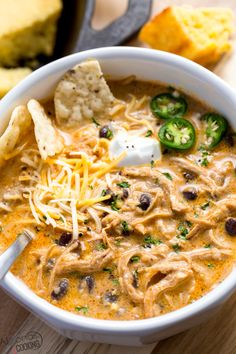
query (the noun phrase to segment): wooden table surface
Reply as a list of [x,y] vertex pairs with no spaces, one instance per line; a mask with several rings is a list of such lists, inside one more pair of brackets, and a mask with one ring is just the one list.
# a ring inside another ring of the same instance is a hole
[[[108,345],[94,344],[71,340],[60,335],[43,323],[14,301],[0,289],[0,353],[17,353],[14,344],[17,336],[26,334],[31,330],[38,331],[41,335],[43,339],[43,344],[39,350],[27,350],[27,354],[36,353],[52,353],[107,354],[145,354],[170,354],[193,354],[201,352],[201,354],[230,354],[236,353],[236,294],[230,298],[213,318],[201,325],[153,345],[142,348],[121,347]],[[114,1],[106,0],[97,0],[95,14],[92,22],[95,29],[99,29],[113,20],[124,12],[127,5],[127,0],[118,0]],[[152,13],[156,13],[166,7],[173,4],[178,5],[186,4],[196,6],[230,6],[236,12],[236,0],[191,0],[187,1],[179,0],[154,0]],[[234,53],[224,58],[217,66],[214,71],[236,89],[236,44]]]

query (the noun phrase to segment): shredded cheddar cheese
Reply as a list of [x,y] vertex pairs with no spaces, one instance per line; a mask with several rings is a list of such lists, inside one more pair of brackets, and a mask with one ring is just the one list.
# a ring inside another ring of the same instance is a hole
[[[70,159],[63,156],[56,158],[49,158],[42,164],[40,164],[37,170],[38,177],[34,186],[28,191],[29,205],[33,216],[37,224],[43,224],[50,225],[55,228],[62,228],[72,230],[73,239],[78,239],[78,234],[79,224],[83,223],[90,216],[95,222],[99,230],[101,227],[96,209],[90,208],[110,198],[109,194],[102,197],[99,178],[105,174],[117,168],[117,164],[123,159],[124,153],[115,160],[110,160],[106,157],[106,161],[94,162],[84,153],[79,153],[77,158],[74,156]],[[30,175],[20,176],[21,181],[31,179]],[[32,166],[32,158],[28,157],[28,164]]]

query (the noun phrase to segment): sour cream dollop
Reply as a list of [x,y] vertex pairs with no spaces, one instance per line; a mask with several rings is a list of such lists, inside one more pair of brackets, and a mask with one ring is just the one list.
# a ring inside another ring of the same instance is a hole
[[151,163],[151,161],[161,160],[161,151],[160,144],[157,140],[150,138],[146,137],[142,137],[130,135],[125,132],[118,132],[112,140],[110,144],[109,150],[109,154],[111,159],[119,157],[123,152],[127,152],[123,159],[119,162],[118,166],[122,167],[127,166],[133,166],[142,165],[147,163]]

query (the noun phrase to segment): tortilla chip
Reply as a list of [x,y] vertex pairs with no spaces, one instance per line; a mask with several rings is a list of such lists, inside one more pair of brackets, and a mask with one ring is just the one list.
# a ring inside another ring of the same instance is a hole
[[114,100],[114,97],[105,80],[98,61],[94,60],[90,60],[77,65],[72,69],[67,72],[59,83],[56,89],[54,98],[56,117],[58,124],[67,126],[68,127],[76,127],[82,119],[96,117],[100,114],[105,114]]
[[37,100],[31,99],[27,105],[29,111],[32,117],[34,123],[34,127],[35,135],[39,150],[41,156],[43,160],[46,160],[48,156],[53,156],[58,153],[63,149],[64,145],[62,141],[62,137],[61,137],[53,126],[51,121],[47,116],[43,108]]
[[7,159],[7,155],[11,154],[20,142],[22,137],[27,130],[30,126],[31,122],[31,117],[25,105],[20,105],[15,108],[12,113],[8,126],[5,131],[0,138],[0,166],[4,165]]

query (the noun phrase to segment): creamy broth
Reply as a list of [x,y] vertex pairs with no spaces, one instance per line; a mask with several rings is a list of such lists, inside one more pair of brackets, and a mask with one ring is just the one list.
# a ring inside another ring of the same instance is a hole
[[[107,116],[85,121],[77,128],[62,133],[68,144],[60,155],[42,163],[32,129],[21,142],[22,150],[1,169],[0,198],[1,225],[0,242],[2,251],[11,244],[25,227],[37,234],[35,238],[12,267],[12,272],[40,296],[56,306],[76,314],[103,319],[128,320],[158,316],[182,307],[200,298],[223,280],[231,271],[235,263],[235,252],[236,238],[226,232],[225,225],[227,218],[236,216],[236,192],[235,175],[236,148],[230,133],[213,149],[207,150],[200,148],[204,141],[204,124],[200,117],[210,109],[184,94],[189,109],[183,117],[193,123],[196,133],[196,141],[192,149],[181,151],[162,147],[162,159],[140,166],[118,167],[116,162],[111,165],[108,151],[112,138],[99,138],[101,128],[109,124],[113,133],[121,128],[139,136],[155,140],[163,120],[154,116],[150,110],[150,98],[160,93],[173,90],[160,85],[132,80],[130,83],[122,81],[112,81],[108,84],[118,101]],[[72,241],[72,207],[66,198],[66,187],[78,201],[76,212],[78,219],[78,241]],[[49,116],[54,117],[53,102],[42,103]],[[34,196],[36,184],[42,185],[40,192]],[[48,217],[41,211],[48,210]]]

